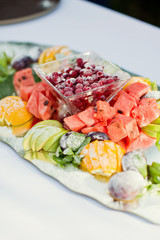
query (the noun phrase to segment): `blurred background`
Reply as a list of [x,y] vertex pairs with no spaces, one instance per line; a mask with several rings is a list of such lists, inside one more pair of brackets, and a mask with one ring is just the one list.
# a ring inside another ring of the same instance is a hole
[[87,0],[89,1],[112,9],[128,15],[133,17],[144,21],[154,25],[160,27],[160,1],[158,0],[147,1],[145,0]]
[[[62,0],[0,0],[0,25],[13,23],[15,22],[19,22],[27,20],[44,15],[56,8],[61,1]],[[160,27],[160,8],[159,6],[160,0],[154,0],[150,1],[142,0],[86,0],[86,1],[95,3],[102,6],[112,9],[125,14],[141,20],[149,23],[156,26]],[[67,0],[68,2],[71,0]]]

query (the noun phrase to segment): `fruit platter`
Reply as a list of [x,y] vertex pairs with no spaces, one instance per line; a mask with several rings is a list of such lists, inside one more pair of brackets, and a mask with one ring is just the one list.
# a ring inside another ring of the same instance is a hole
[[155,82],[147,78],[129,72],[103,59],[94,52],[79,53],[66,46],[48,46],[31,43],[1,42],[0,47],[0,140],[14,149],[19,156],[33,164],[41,171],[57,180],[71,190],[94,199],[109,208],[135,214],[153,223],[160,224],[160,137],[160,92]]

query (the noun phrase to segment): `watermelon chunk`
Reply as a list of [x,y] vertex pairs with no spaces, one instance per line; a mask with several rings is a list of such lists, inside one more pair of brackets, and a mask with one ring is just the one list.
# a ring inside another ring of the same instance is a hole
[[139,82],[136,82],[129,85],[129,86],[125,88],[125,90],[127,93],[131,93],[140,98],[140,97],[146,93],[150,90],[150,86],[147,84]]
[[116,143],[121,147],[126,151],[126,144],[125,139],[123,139],[118,142]]
[[132,140],[138,137],[139,133],[139,131],[136,120],[128,116],[126,116],[121,114],[117,114],[116,117],[118,119],[123,122],[123,125],[126,130],[128,138],[131,140]]
[[38,110],[40,117],[40,119],[44,120],[48,120],[51,119],[52,115],[54,111],[55,110],[53,101],[52,101],[49,99],[44,95],[40,92],[38,93],[39,95],[38,106]]
[[81,128],[81,132],[84,134],[87,134],[94,131],[103,132],[107,134],[107,130],[105,126],[104,127],[103,123],[96,123],[98,124],[94,124],[96,125],[92,127],[86,127],[82,129]]
[[81,132],[84,134],[87,134],[91,132],[95,131],[94,128],[95,127],[86,127],[82,129],[81,128]]
[[133,117],[134,118],[135,118],[139,126],[142,127],[146,126],[153,121],[159,117],[160,113],[160,111],[157,106],[156,100],[152,98],[145,98],[140,100],[138,107],[135,108],[131,113]]
[[32,93],[36,86],[36,83],[35,85],[29,86],[20,86],[20,94],[19,94],[22,100],[27,102],[29,99]]
[[110,136],[111,141],[115,142],[119,142],[122,139],[126,137],[127,137],[127,132],[122,121],[119,119],[115,117],[109,124],[107,127],[109,138]]
[[137,106],[135,99],[133,96],[131,96],[124,91],[121,91],[121,93],[118,98],[114,105],[114,107],[118,112],[127,116],[130,116],[130,113],[133,108]]
[[85,110],[79,113],[78,112],[78,116],[80,119],[81,120],[89,127],[95,124],[97,121],[94,116],[95,112],[93,107],[90,107]]
[[33,114],[36,118],[40,119],[41,118],[39,114],[38,108],[39,102],[39,95],[37,91],[34,91],[30,97],[27,103],[27,108],[29,112]]
[[108,126],[107,125],[107,122],[108,120],[113,118],[117,112],[115,108],[111,107],[109,103],[104,101],[99,100],[97,103],[97,113],[94,114],[96,115],[94,115],[96,119],[104,123],[104,125]]
[[79,117],[77,115],[74,115],[64,118],[64,122],[67,126],[67,127],[73,131],[78,131],[85,127],[87,125],[82,121],[81,121]]
[[19,96],[19,90],[21,86],[31,86],[35,84],[35,81],[32,73],[32,69],[31,68],[27,68],[16,72],[13,79],[13,83],[16,91]]
[[126,152],[131,152],[129,151],[137,150],[143,148],[148,148],[152,146],[156,143],[156,139],[148,136],[141,131],[139,136],[135,139],[131,141],[127,138],[126,143]]

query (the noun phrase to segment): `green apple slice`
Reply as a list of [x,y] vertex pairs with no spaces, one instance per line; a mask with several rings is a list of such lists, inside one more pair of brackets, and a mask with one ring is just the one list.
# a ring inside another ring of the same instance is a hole
[[59,141],[55,142],[48,150],[48,152],[56,152],[57,149],[59,145]]
[[45,132],[46,128],[47,127],[42,127],[44,128],[39,128],[35,129],[35,130],[31,136],[29,141],[30,149],[32,149],[32,151],[36,151],[35,145],[38,137]]
[[30,143],[30,139],[35,131],[35,129],[43,128],[47,126],[41,125],[41,126],[33,127],[30,129],[24,137],[23,142],[23,147],[25,151],[27,151],[31,149],[30,146],[29,141]]
[[23,158],[28,159],[26,160],[32,161],[32,152],[31,151],[27,151],[24,155]]
[[157,138],[157,132],[151,131],[147,129],[146,130],[144,126],[141,130],[147,135],[154,138]]
[[44,133],[41,134],[37,139],[36,144],[35,142],[35,147],[36,151],[40,151],[48,140],[55,135],[65,130],[63,128],[53,127],[47,127]]
[[67,130],[62,132],[61,132],[57,134],[52,137],[44,144],[43,149],[44,151],[48,151],[49,148],[56,142],[66,133],[69,132]]
[[155,124],[160,125],[160,118],[158,118],[151,123],[151,124]]
[[38,159],[37,158],[37,153],[36,152],[32,152],[32,160]]
[[37,126],[44,125],[49,126],[53,126],[61,128],[64,126],[58,121],[56,120],[45,120],[43,121],[42,121],[34,125]]
[[149,124],[145,127],[142,128],[148,130],[150,131],[159,132],[160,132],[160,125],[153,124]]

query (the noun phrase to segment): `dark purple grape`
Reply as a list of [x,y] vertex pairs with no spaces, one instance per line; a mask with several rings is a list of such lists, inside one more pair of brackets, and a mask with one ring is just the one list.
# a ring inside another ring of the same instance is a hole
[[85,136],[87,137],[91,137],[91,141],[98,140],[102,141],[105,140],[109,140],[109,136],[105,133],[96,131],[94,131],[89,133]]
[[67,147],[67,140],[69,136],[72,132],[68,132],[62,136],[60,140],[60,146],[62,150],[65,150]]
[[21,58],[16,60],[15,58],[15,62],[13,59],[12,66],[12,67],[18,71],[18,70],[22,70],[22,69],[30,67],[31,63],[32,63],[32,59],[28,56],[23,57]]

